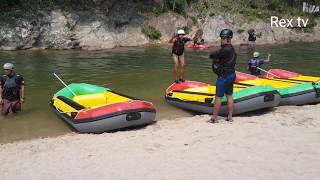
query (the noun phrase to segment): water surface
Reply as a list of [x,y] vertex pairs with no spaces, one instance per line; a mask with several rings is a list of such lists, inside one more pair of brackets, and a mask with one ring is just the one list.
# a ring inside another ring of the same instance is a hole
[[[51,110],[48,103],[53,94],[63,87],[61,83],[55,79],[52,73],[56,71],[67,84],[74,82],[82,82],[95,84],[107,87],[113,90],[135,97],[153,102],[157,109],[157,120],[166,119],[173,119],[177,117],[192,116],[190,112],[185,111],[166,104],[164,100],[164,91],[173,81],[173,66],[170,54],[170,46],[146,46],[144,47],[120,48],[110,50],[102,51],[26,51],[0,52],[0,63],[13,62],[16,67],[16,71],[25,77],[26,87],[26,101],[23,107],[23,111],[18,115],[11,115],[7,117],[0,117],[0,143],[4,143],[19,140],[42,137],[62,135],[71,131],[64,121],[60,120]],[[309,75],[320,76],[319,70],[320,64],[320,45],[316,43],[312,44],[296,44],[277,46],[259,46],[255,48],[260,51],[262,55],[267,55],[268,52],[272,53],[272,58],[273,62],[264,66],[265,69],[272,68],[280,68]],[[211,62],[208,58],[208,53],[213,49],[207,50],[196,50],[188,49],[186,53],[186,78],[190,80],[200,81],[210,83],[214,83],[216,77],[211,70]],[[246,47],[237,47],[238,57],[237,69],[241,71],[245,71],[249,55],[253,51]]]

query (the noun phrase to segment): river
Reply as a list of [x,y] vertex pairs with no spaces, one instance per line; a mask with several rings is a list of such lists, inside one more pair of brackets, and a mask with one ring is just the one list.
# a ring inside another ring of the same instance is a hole
[[[67,84],[74,82],[82,82],[100,85],[125,94],[145,100],[153,102],[157,109],[157,120],[166,119],[174,119],[178,117],[190,116],[195,115],[188,112],[166,104],[164,100],[164,94],[165,90],[173,81],[173,66],[170,54],[170,46],[161,46],[155,45],[149,46],[123,48],[101,51],[88,51],[72,50],[66,51],[40,50],[0,52],[0,63],[11,62],[15,64],[17,73],[23,75],[25,79],[26,89],[26,101],[23,107],[23,111],[17,115],[10,115],[6,117],[0,117],[0,143],[6,143],[21,140],[52,136],[56,136],[72,132],[65,122],[58,118],[49,107],[48,103],[53,94],[64,86],[51,74],[56,71]],[[266,69],[273,68],[280,68],[308,75],[320,76],[319,70],[320,64],[320,47],[319,43],[313,43],[311,44],[293,44],[277,46],[257,46],[256,49],[265,57],[269,51],[272,55],[272,63],[262,66]],[[213,49],[205,50],[199,50],[187,49],[186,54],[186,79],[210,83],[214,83],[216,77],[211,70],[211,60],[208,59],[208,54]],[[237,70],[242,71],[246,70],[248,58],[253,50],[245,46],[241,46],[237,48],[238,55]]]

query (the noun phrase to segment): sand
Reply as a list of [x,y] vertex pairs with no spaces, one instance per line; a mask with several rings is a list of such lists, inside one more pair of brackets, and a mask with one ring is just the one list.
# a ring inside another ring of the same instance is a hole
[[0,145],[0,180],[23,179],[51,179],[139,179],[161,179],[178,180],[182,179],[217,180],[294,180],[318,180],[320,176],[320,104],[300,107],[279,107],[265,113],[261,112],[245,116],[235,117],[233,123],[229,123],[222,120],[217,124],[206,123],[210,116],[206,115],[170,120],[162,120],[155,124],[142,129],[112,133],[106,133],[98,135],[72,133],[58,137],[32,140]]

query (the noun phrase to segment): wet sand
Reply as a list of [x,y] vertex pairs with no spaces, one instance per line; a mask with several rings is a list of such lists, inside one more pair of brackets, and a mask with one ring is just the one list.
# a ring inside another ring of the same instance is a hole
[[320,176],[320,104],[316,105],[278,107],[271,111],[261,114],[262,112],[245,116],[235,117],[233,123],[229,123],[223,120],[217,124],[206,123],[210,116],[206,115],[160,121],[155,124],[142,129],[112,133],[106,133],[98,135],[70,133],[62,136],[50,138],[32,140],[0,145],[0,179],[82,179],[193,179],[221,179],[225,180],[242,179],[248,180],[265,179],[300,180],[317,180]]

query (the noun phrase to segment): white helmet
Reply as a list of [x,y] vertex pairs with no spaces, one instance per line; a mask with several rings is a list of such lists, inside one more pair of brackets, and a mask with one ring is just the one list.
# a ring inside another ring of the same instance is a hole
[[13,70],[14,69],[14,65],[11,63],[6,63],[3,65],[3,69],[6,70]]
[[185,31],[183,29],[179,29],[177,32],[178,35],[185,35]]

